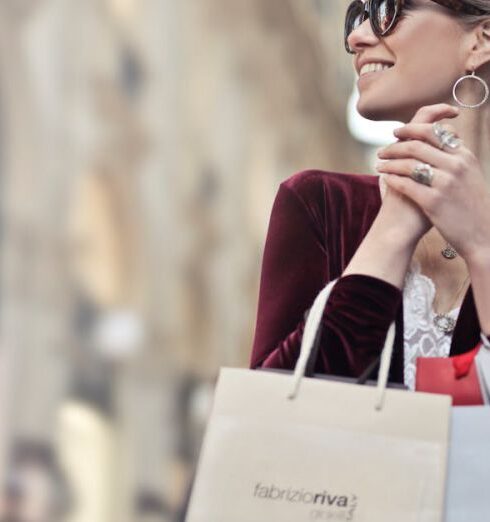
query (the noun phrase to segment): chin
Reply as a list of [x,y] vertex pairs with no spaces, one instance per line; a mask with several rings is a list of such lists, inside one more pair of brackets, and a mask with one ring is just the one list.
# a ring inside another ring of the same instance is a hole
[[378,105],[366,103],[362,103],[361,98],[357,104],[357,110],[363,118],[373,121],[399,121],[407,124],[413,117],[416,111],[414,110],[404,110],[398,107],[383,105]]

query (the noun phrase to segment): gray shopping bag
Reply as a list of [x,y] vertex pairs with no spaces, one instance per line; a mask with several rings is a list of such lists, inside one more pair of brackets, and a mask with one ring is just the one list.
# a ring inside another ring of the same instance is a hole
[[446,522],[485,522],[490,520],[490,406],[461,406],[452,408],[451,435],[448,469],[448,479],[446,499]]

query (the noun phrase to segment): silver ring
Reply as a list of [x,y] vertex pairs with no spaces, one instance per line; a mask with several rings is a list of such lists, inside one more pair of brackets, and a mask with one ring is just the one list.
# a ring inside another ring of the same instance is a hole
[[444,128],[440,122],[434,122],[433,125],[434,134],[439,138],[446,132],[447,132]]
[[433,168],[430,164],[422,163],[418,163],[413,170],[410,175],[411,178],[418,183],[431,187],[434,176]]
[[439,141],[439,147],[442,151],[446,146],[453,150],[457,149],[461,144],[462,140],[457,137],[455,133],[444,129],[442,125],[438,121],[433,124],[434,133]]
[[455,134],[453,133],[446,133],[441,139],[441,151],[447,145],[450,149],[455,150],[461,145],[462,141],[461,139],[457,138]]

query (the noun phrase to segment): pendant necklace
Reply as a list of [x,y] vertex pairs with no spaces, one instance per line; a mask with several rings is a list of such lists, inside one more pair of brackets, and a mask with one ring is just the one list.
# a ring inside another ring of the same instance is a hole
[[443,257],[449,260],[451,260],[457,257],[458,255],[457,251],[448,243],[447,244],[445,248],[441,250],[441,253]]
[[456,296],[450,307],[450,311],[447,313],[440,313],[436,314],[433,320],[434,325],[437,329],[445,334],[450,334],[453,332],[456,325],[456,319],[450,316],[450,313],[458,300],[461,294],[469,280],[470,276],[468,275],[463,282],[463,283],[456,294]]
[[[453,332],[456,325],[456,320],[448,313],[435,313],[433,321],[434,326],[440,331],[447,335],[451,334]],[[451,260],[455,259],[458,255],[457,251],[447,242],[445,247],[441,251],[442,256],[446,259]],[[457,293],[449,311],[450,313],[453,308],[470,278],[469,274],[463,282]],[[424,247],[429,260],[429,258],[428,249],[424,239],[423,238]]]

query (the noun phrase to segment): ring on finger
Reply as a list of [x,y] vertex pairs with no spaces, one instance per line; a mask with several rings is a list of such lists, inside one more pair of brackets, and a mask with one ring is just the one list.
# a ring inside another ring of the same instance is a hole
[[440,146],[441,150],[443,150],[445,146],[449,147],[450,149],[455,150],[461,145],[462,141],[461,139],[457,138],[455,134],[449,132],[445,134],[440,138]]
[[434,174],[433,169],[431,165],[426,163],[417,163],[417,164],[409,176],[416,182],[431,187],[434,178]]
[[433,127],[434,133],[439,141],[439,147],[442,151],[446,146],[453,150],[457,149],[461,144],[462,140],[457,137],[455,133],[447,130],[438,122],[434,122]]
[[444,133],[448,132],[443,126],[440,122],[434,122],[432,126],[433,126],[433,130],[436,137],[440,138]]

